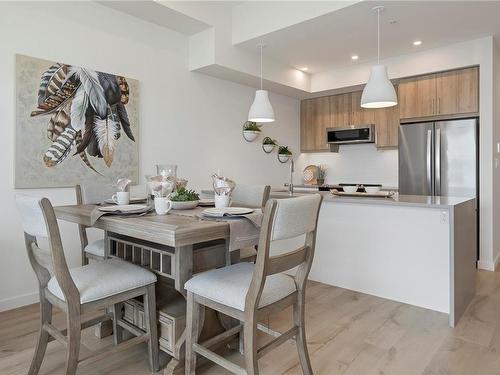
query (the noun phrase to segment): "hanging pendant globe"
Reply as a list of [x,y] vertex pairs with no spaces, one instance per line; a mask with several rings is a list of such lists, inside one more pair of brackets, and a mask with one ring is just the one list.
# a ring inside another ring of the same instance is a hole
[[253,103],[250,108],[248,116],[248,121],[260,123],[266,123],[275,121],[274,111],[269,99],[267,90],[256,90],[255,98]]
[[361,107],[366,108],[383,108],[397,105],[397,96],[393,85],[388,77],[386,65],[374,65],[371,69],[370,77],[363,91],[361,99]]

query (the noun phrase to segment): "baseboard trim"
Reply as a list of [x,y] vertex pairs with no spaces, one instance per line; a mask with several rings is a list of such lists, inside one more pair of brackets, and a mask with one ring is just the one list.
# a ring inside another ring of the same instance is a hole
[[39,295],[37,291],[33,293],[29,293],[18,296],[0,300],[0,312],[9,310],[39,302]]

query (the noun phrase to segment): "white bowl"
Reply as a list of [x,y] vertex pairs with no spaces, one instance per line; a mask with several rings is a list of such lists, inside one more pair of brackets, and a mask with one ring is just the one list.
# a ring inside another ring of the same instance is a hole
[[198,205],[199,201],[200,200],[195,200],[197,201],[181,201],[175,202],[177,201],[172,201],[172,209],[177,210],[186,210],[195,208]]
[[371,194],[375,194],[377,193],[382,189],[378,186],[368,186],[370,187],[365,186],[365,189],[366,193]]
[[358,185],[354,185],[356,186],[342,186],[343,189],[345,193],[350,193],[348,194],[356,193],[358,189]]

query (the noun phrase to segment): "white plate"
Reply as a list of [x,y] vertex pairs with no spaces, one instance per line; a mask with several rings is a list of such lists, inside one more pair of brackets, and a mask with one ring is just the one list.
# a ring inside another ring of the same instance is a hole
[[[142,202],[146,200],[146,198],[142,197],[134,197],[130,198],[130,204],[135,203]],[[113,198],[109,198],[105,200],[104,199],[104,203],[109,204],[117,204],[111,199]]]
[[128,204],[130,205],[115,205],[111,206],[99,207],[98,210],[104,212],[116,212],[118,211],[124,213],[134,212],[145,211],[150,209],[150,207],[146,205],[132,204],[134,205]]
[[252,209],[241,207],[228,207],[224,208],[213,208],[205,209],[202,213],[203,215],[211,217],[235,216],[245,215],[254,212],[254,210]]
[[215,200],[213,199],[200,199],[198,205],[201,206],[214,206],[215,204]]

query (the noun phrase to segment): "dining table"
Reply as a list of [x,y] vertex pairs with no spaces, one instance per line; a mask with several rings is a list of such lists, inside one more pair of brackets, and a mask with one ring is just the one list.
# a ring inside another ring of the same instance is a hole
[[[231,263],[231,257],[238,258],[240,253],[230,251],[230,224],[223,220],[203,220],[194,209],[192,215],[185,211],[171,211],[166,215],[158,215],[153,211],[145,214],[131,215],[103,215],[93,222],[92,214],[99,205],[67,205],[54,207],[57,219],[104,230],[106,256],[119,258],[147,268],[156,274],[158,278],[156,292],[158,301],[165,300],[165,315],[159,314],[159,323],[168,324],[164,331],[160,328],[160,348],[171,357],[165,369],[165,374],[179,374],[184,372],[185,309],[186,291],[183,284],[195,273],[223,266]],[[208,339],[226,329],[230,323],[213,312],[211,321],[208,312],[205,312],[205,325],[200,335],[200,339]]]

